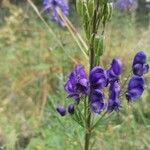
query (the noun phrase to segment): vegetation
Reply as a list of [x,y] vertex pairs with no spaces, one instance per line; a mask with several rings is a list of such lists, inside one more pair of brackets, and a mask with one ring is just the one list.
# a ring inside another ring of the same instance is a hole
[[[69,117],[61,118],[60,117],[55,110],[56,105],[60,103],[69,103],[69,100],[65,100],[67,95],[64,93],[63,86],[67,76],[71,69],[78,63],[86,64],[87,63],[80,51],[78,46],[75,42],[66,28],[61,28],[56,24],[51,22],[48,15],[42,14],[49,26],[49,29],[37,15],[29,4],[17,6],[6,1],[4,1],[0,9],[0,96],[0,147],[9,150],[77,150],[82,149],[83,146],[84,134],[81,128],[76,124],[75,125]],[[124,102],[125,107],[117,114],[113,113],[111,117],[103,121],[97,130],[97,134],[96,138],[93,142],[93,150],[126,150],[130,149],[135,150],[150,150],[150,114],[149,105],[150,89],[148,86],[148,90],[144,94],[143,98],[133,105],[128,105],[125,99]],[[124,62],[126,62],[125,66],[126,74],[123,78],[125,80],[129,71],[128,67],[136,51],[144,49],[150,57],[150,43],[149,45],[150,25],[147,29],[138,27],[135,21],[135,14],[122,14],[115,11],[111,21],[106,28],[106,44],[104,55],[101,60],[101,64],[106,67],[111,62],[112,58],[117,56],[121,57]],[[80,24],[80,20],[75,11],[69,16],[74,25],[84,38],[83,30]],[[49,32],[51,29],[54,34]],[[149,73],[147,76],[147,83],[148,79]]]

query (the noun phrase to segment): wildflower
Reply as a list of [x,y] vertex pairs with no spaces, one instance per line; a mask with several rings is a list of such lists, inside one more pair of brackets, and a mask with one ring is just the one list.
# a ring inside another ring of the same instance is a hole
[[134,75],[142,76],[147,73],[148,73],[149,69],[149,65],[147,63],[147,58],[146,54],[142,51],[139,52],[135,55],[133,63],[132,68]]
[[56,108],[57,111],[61,116],[65,116],[66,112],[66,109],[62,106],[60,106]]
[[78,100],[76,101],[80,100],[81,97],[88,94],[88,81],[86,73],[82,65],[77,65],[76,67],[69,76],[67,83],[65,85],[65,90],[68,94],[68,98],[72,97],[76,100]]
[[120,95],[120,89],[121,91],[120,86],[118,82],[119,81],[115,81],[111,83],[109,90],[109,98],[107,110],[108,112],[112,112],[114,110],[115,111],[119,111],[120,106],[121,108],[120,103],[119,97]]
[[57,8],[58,8],[62,11],[63,15],[67,16],[69,13],[69,8],[68,3],[64,0],[45,0],[43,1],[44,9],[48,11],[48,12],[52,12],[52,20],[59,23],[60,25],[64,26],[64,22],[62,20],[59,16],[57,12]]
[[105,107],[104,96],[103,92],[97,89],[93,91],[91,95],[91,110],[96,113],[101,113],[104,109]]
[[73,103],[72,105],[71,103],[68,107],[68,112],[71,114],[73,114],[75,110],[74,107]]
[[126,92],[126,97],[128,101],[134,101],[141,97],[144,91],[145,87],[145,81],[143,77],[137,76],[133,76],[130,80],[128,84],[127,93]]
[[122,11],[133,11],[137,9],[138,5],[138,4],[137,0],[119,0],[115,3],[115,7],[121,10]]
[[108,81],[107,80],[107,76],[106,72],[103,68],[96,66],[98,67],[93,68],[90,73],[90,83],[91,89],[101,89],[107,86]]
[[110,69],[108,70],[107,71],[108,76],[109,80],[109,81],[113,81],[118,80],[119,74],[120,76],[123,70],[122,61],[121,63],[120,59],[113,59],[111,65]]

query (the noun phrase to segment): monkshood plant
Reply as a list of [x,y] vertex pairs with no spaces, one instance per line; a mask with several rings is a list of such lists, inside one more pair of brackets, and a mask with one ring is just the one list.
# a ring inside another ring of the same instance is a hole
[[[129,76],[125,82],[121,81],[120,77],[123,73],[123,65],[122,61],[118,58],[114,58],[111,63],[109,68],[105,68],[101,67],[100,62],[100,58],[102,57],[104,50],[104,40],[105,28],[106,24],[110,19],[112,12],[112,5],[106,0],[77,0],[77,10],[82,19],[86,36],[86,42],[88,46],[88,50],[85,49],[85,53],[87,56],[89,63],[89,73],[86,72],[82,64],[78,64],[75,68],[70,74],[64,88],[68,95],[67,99],[73,99],[73,102],[66,108],[63,106],[58,106],[56,110],[61,116],[65,116],[68,113],[72,119],[78,123],[84,129],[85,133],[85,137],[84,150],[89,150],[91,142],[91,136],[95,129],[100,123],[102,119],[105,115],[109,115],[113,112],[119,112],[122,107],[121,99],[127,99],[128,102],[133,102],[139,99],[142,95],[146,87],[146,83],[144,77],[145,74],[149,72],[149,65],[147,62],[147,57],[144,51],[139,51],[134,57]],[[59,15],[60,12],[66,16],[65,10],[63,10],[63,0],[49,0],[51,3],[47,9],[51,9],[54,13],[53,17],[58,16],[57,20],[64,24],[62,15]],[[94,117],[98,113],[98,119]],[[45,0],[45,5],[47,1]]]

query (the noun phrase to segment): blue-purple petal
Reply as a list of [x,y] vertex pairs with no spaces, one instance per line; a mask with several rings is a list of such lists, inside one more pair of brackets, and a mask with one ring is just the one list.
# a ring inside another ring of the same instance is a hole
[[133,71],[134,76],[135,75],[142,76],[147,73],[148,73],[149,69],[149,64],[147,64],[147,57],[145,53],[143,52],[145,51],[141,51],[137,53],[134,58],[132,67]]
[[110,69],[107,70],[107,74],[109,79],[109,81],[114,81],[118,80],[119,76],[121,75],[123,71],[123,67],[122,63],[120,59],[113,59],[111,65]]
[[120,59],[113,59],[111,66],[113,71],[116,76],[117,76],[121,75],[123,68],[122,63]]
[[126,93],[126,97],[128,101],[134,101],[141,97],[144,91],[144,88],[140,87],[139,87],[132,89],[127,92],[129,93]]
[[59,23],[61,26],[65,26],[64,22],[62,20],[59,16],[56,9],[58,8],[62,11],[63,15],[67,16],[69,13],[69,6],[67,2],[68,1],[62,0],[45,0],[43,1],[44,9],[50,12],[51,10],[52,14],[52,20]]
[[141,97],[144,91],[146,83],[145,85],[145,81],[143,77],[137,76],[133,76],[130,80],[128,84],[126,95],[127,100],[130,101],[134,101]]
[[145,81],[143,77],[135,76],[133,76],[130,80],[128,84],[128,90],[131,90],[135,88],[142,87],[144,88],[145,86]]
[[144,64],[143,67],[143,73],[146,74],[149,72],[149,68],[150,68],[149,64]]
[[103,92],[97,89],[95,90],[91,93],[91,110],[95,113],[101,113],[105,108],[104,96]]
[[120,98],[120,89],[121,91],[120,85],[118,81],[115,81],[110,84],[109,93],[109,99],[107,109],[108,112],[117,111],[119,111],[121,106],[119,98]]
[[138,64],[145,64],[147,60],[147,57],[144,51],[139,51],[135,56],[133,61],[133,65]]
[[102,101],[96,101],[91,103],[91,108],[94,113],[101,113],[104,109],[105,107],[105,103]]
[[60,106],[56,108],[57,112],[62,116],[65,116],[66,114],[66,109],[62,106]]
[[71,104],[68,106],[68,112],[71,114],[73,114],[75,110],[74,106],[75,105]]
[[68,81],[66,83],[64,89],[65,87],[65,90],[68,94],[68,98],[72,97],[76,100],[79,101],[80,97],[83,96],[87,95],[88,93],[89,88],[87,76],[85,71],[82,65],[77,65],[73,71],[71,73],[68,78]]
[[98,66],[97,66],[93,68],[90,73],[90,84],[92,89],[101,89],[105,87],[105,85],[106,87],[108,82],[107,75],[106,71],[102,68]]

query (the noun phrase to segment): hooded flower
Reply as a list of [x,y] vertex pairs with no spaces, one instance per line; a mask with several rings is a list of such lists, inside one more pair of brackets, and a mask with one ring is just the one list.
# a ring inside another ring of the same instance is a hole
[[119,0],[115,3],[115,7],[121,10],[122,11],[133,11],[137,9],[138,5],[137,0]]
[[137,76],[133,76],[130,80],[128,84],[127,93],[126,92],[126,97],[128,101],[134,101],[138,99],[140,97],[141,97],[144,91],[145,87],[145,81],[143,77]]
[[106,71],[108,72],[107,73],[109,80],[109,81],[113,81],[118,80],[119,74],[120,76],[123,70],[123,68],[122,63],[120,59],[113,59],[111,65],[110,69]]
[[66,17],[69,13],[69,7],[67,2],[65,1],[67,0],[44,0],[43,2],[44,8],[45,10],[53,12],[52,13],[52,20],[56,22],[57,22],[63,26],[64,26],[64,23],[59,16],[56,9],[59,8],[60,8],[62,12]]
[[91,110],[96,113],[101,113],[105,108],[104,96],[103,92],[97,89],[98,90],[94,90],[91,95]]
[[60,106],[56,108],[57,112],[62,116],[65,116],[66,114],[66,109],[62,106]]
[[67,83],[65,85],[65,90],[68,94],[68,97],[72,97],[76,100],[80,100],[81,96],[89,94],[88,93],[88,81],[86,73],[82,65],[77,65],[76,67],[69,76]]
[[147,63],[147,58],[146,54],[142,51],[141,51],[137,53],[134,58],[132,68],[134,75],[142,76],[147,73],[148,73],[149,69],[149,65]]
[[98,67],[93,68],[90,73],[90,83],[91,89],[101,89],[105,87],[105,85],[106,87],[108,82],[107,79],[107,75],[106,71],[102,68],[97,66]]
[[71,114],[73,114],[75,110],[74,107],[73,103],[72,105],[71,103],[68,107],[68,112]]
[[115,111],[119,111],[120,106],[121,108],[120,103],[119,97],[120,95],[120,89],[121,91],[120,86],[118,82],[119,81],[115,81],[111,83],[109,90],[109,98],[107,110],[108,112],[112,112],[114,110]]

